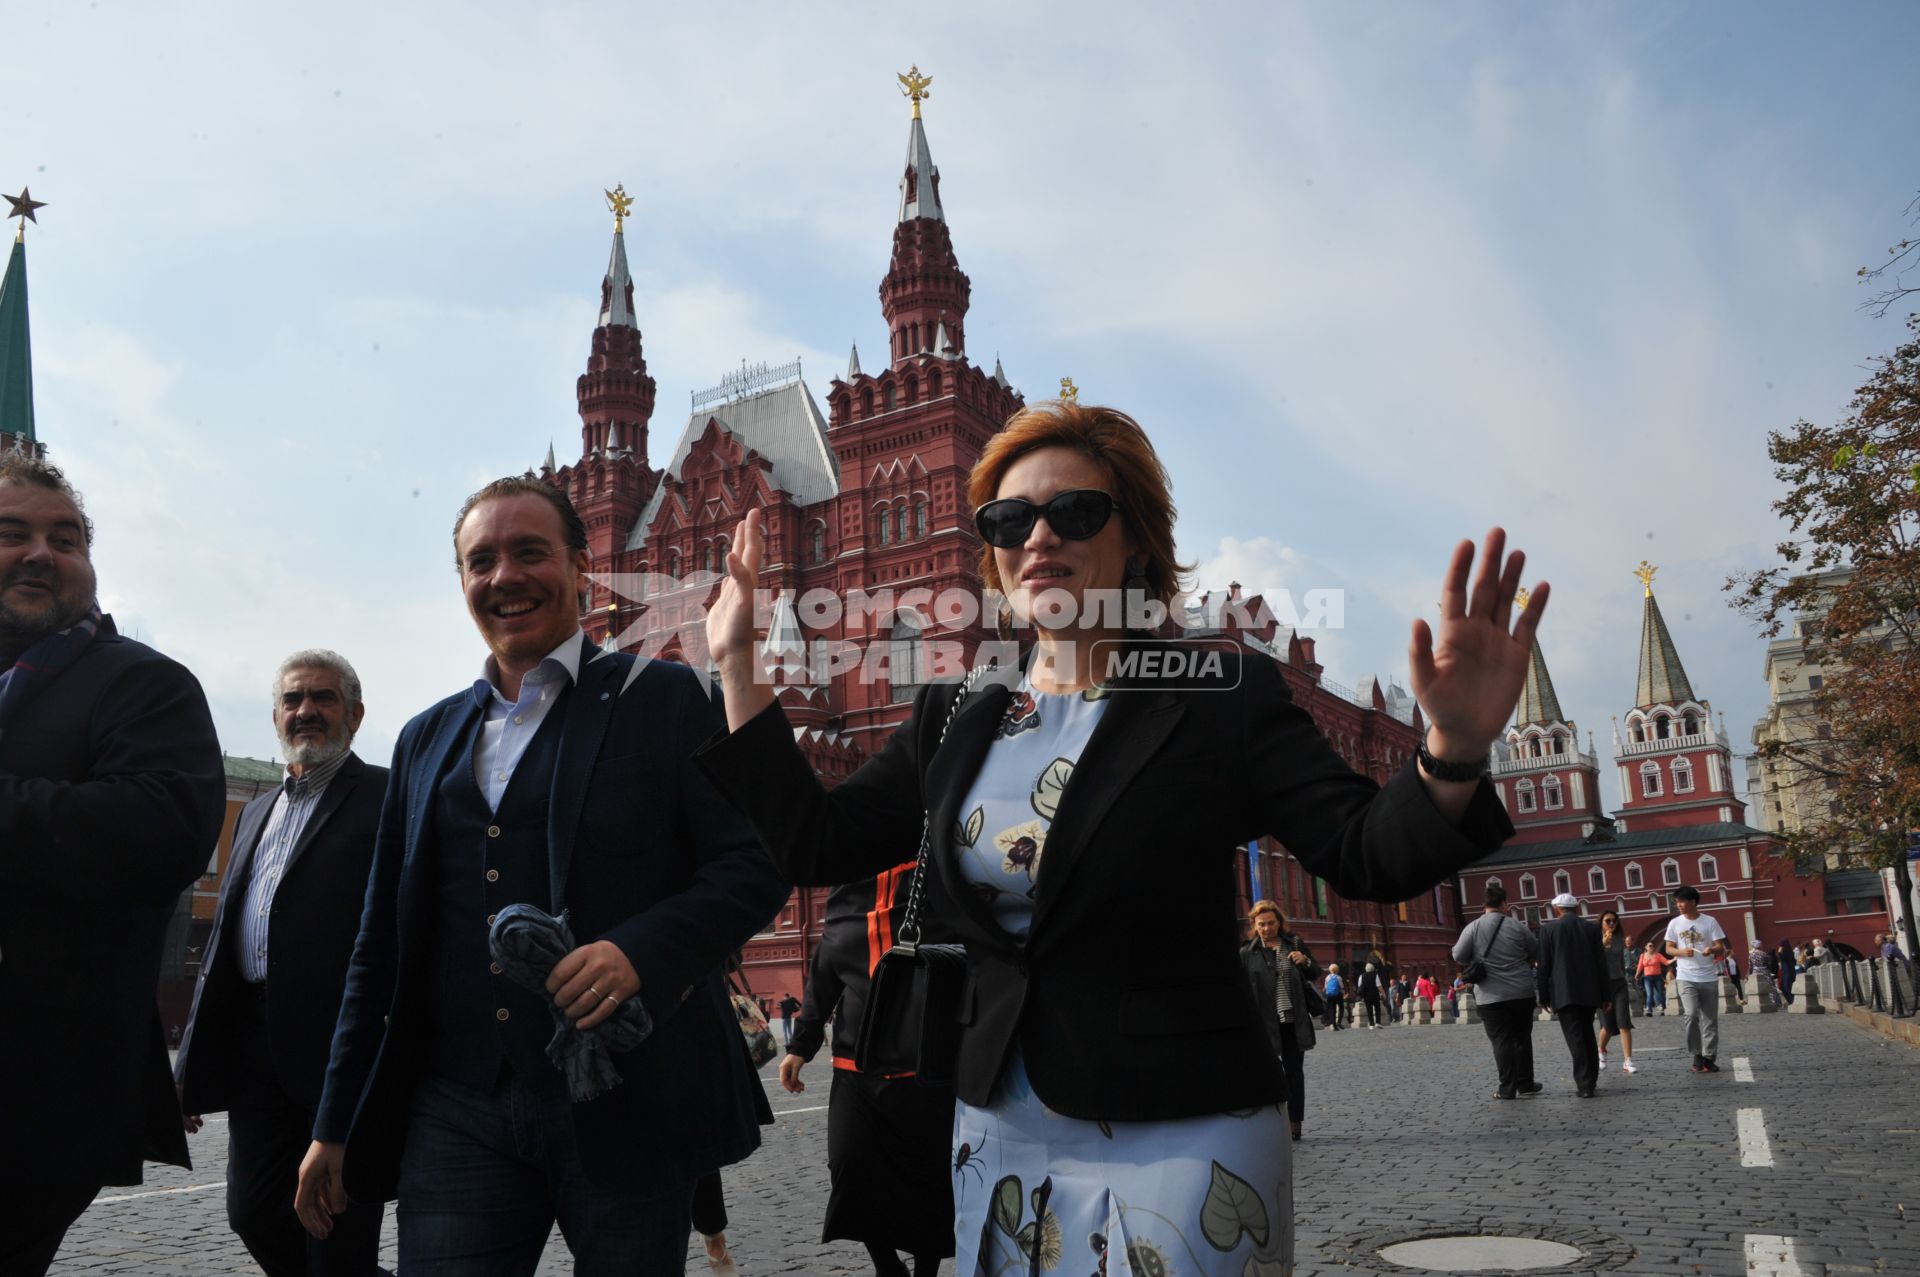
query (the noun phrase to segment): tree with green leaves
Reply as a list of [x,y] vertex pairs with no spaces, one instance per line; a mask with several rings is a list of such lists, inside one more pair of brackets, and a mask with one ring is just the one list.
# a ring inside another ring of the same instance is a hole
[[1792,429],[1768,434],[1768,454],[1786,491],[1772,506],[1790,525],[1791,536],[1778,545],[1779,565],[1728,579],[1733,605],[1772,637],[1797,620],[1807,665],[1820,667],[1824,685],[1813,696],[1818,732],[1784,733],[1757,743],[1763,765],[1824,790],[1828,801],[1783,838],[1787,849],[1799,862],[1898,868],[1904,884],[1908,842],[1920,828],[1920,316],[1908,317],[1907,339],[1890,354],[1876,359],[1842,421],[1825,427],[1801,419]]

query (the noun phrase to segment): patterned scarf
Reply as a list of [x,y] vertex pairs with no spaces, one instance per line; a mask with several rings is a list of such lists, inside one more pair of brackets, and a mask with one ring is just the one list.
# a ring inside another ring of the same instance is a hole
[[544,1052],[566,1079],[574,1103],[590,1101],[623,1082],[611,1056],[631,1050],[651,1035],[654,1023],[636,995],[623,1000],[612,1016],[592,1029],[579,1030],[546,992],[545,981],[555,965],[576,947],[567,912],[554,917],[525,903],[508,906],[497,915],[489,935],[489,949],[507,977],[547,999],[556,1030]]
[[35,692],[58,677],[91,644],[103,623],[103,616],[96,600],[82,619],[68,628],[40,639],[19,656],[12,666],[0,673],[0,735],[4,733],[8,725]]

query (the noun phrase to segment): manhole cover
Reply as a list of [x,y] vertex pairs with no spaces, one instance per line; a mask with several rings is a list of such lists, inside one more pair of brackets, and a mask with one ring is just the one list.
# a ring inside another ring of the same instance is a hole
[[1393,1244],[1379,1249],[1380,1257],[1398,1266],[1436,1272],[1513,1271],[1563,1266],[1583,1260],[1585,1254],[1574,1246],[1538,1239],[1489,1235],[1426,1238]]

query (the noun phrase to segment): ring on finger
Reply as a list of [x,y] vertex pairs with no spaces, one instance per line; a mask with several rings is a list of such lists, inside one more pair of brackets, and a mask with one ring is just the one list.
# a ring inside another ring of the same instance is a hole
[[596,995],[603,997],[595,987],[590,984],[587,991]]
[[609,994],[607,995],[602,995],[603,1001],[617,1006],[623,1000],[619,997],[614,995]]

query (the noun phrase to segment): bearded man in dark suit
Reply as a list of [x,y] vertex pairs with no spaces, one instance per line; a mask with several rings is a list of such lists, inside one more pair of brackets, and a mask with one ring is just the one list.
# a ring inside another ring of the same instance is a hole
[[309,1146],[371,864],[388,771],[362,763],[350,745],[365,716],[361,680],[345,658],[323,648],[289,655],[275,675],[271,716],[287,763],[284,783],[250,801],[236,823],[229,863],[191,1015],[174,1065],[188,1132],[199,1130],[204,1112],[228,1111],[227,1211],[230,1226],[269,1277],[374,1277],[383,1209],[379,1202],[354,1204],[325,1241],[309,1236],[292,1210],[298,1167]]

